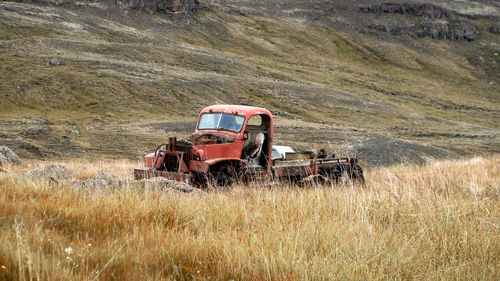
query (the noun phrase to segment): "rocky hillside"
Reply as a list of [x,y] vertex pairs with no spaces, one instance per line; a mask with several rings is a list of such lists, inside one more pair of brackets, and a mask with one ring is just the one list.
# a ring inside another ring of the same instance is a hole
[[491,0],[475,1],[384,1],[210,0],[99,0],[93,1],[41,0],[41,1],[0,2],[0,144],[8,146],[24,158],[113,157],[137,158],[166,140],[169,135],[187,136],[193,129],[197,112],[205,106],[216,103],[235,103],[262,106],[270,109],[276,117],[276,142],[300,147],[323,146],[342,154],[357,154],[371,165],[500,152],[500,2]]
[[66,8],[71,7],[88,7],[99,8],[103,10],[115,9],[119,9],[124,12],[136,10],[153,14],[156,13],[188,13],[195,12],[198,8],[200,3],[199,0],[108,0],[86,1],[60,0],[38,0],[32,1],[29,0],[25,1],[11,1],[16,2],[36,4],[41,4],[62,7]]

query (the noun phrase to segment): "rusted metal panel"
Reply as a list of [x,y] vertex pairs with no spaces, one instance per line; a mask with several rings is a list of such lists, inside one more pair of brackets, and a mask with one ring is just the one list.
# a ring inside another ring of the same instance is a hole
[[274,169],[274,173],[278,178],[283,179],[291,178],[295,177],[302,178],[312,175],[318,174],[320,170],[330,170],[340,165],[350,165],[356,162],[354,158],[329,158],[325,159],[299,160],[282,161],[276,162],[273,168]]
[[316,162],[319,164],[323,164],[338,163],[342,163],[346,164],[351,163],[357,163],[359,159],[355,158],[326,158],[324,159],[315,159],[315,163]]
[[209,168],[209,164],[204,161],[197,161],[192,160],[190,163],[189,169],[192,171],[194,171],[200,173],[207,173]]
[[284,178],[302,176],[307,176],[312,174],[314,170],[313,170],[311,166],[289,166],[287,167],[279,167],[275,168],[275,175],[279,177],[280,178]]
[[291,167],[306,166],[310,166],[312,162],[313,161],[308,159],[306,160],[296,160],[278,161],[274,163],[274,167],[279,168]]
[[153,161],[155,157],[155,152],[153,152],[148,154],[144,157],[144,161],[145,167],[152,167],[153,165]]
[[302,160],[311,159],[311,153],[290,153],[289,152],[285,153],[286,157],[284,157],[288,160]]
[[222,144],[202,145],[196,147],[205,151],[205,158],[209,159],[232,158],[240,158],[242,151],[242,141],[237,141],[233,143]]
[[191,175],[187,173],[178,173],[174,172],[158,171],[150,169],[140,169],[136,168],[135,170],[134,168],[134,179],[139,180],[143,179],[147,179],[157,177],[163,177],[172,180],[188,183],[190,183],[192,179]]

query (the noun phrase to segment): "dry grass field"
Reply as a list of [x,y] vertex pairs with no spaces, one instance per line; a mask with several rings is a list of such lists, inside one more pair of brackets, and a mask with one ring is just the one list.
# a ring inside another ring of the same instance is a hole
[[111,187],[104,192],[92,193],[63,184],[58,185],[27,180],[22,176],[24,172],[50,163],[30,163],[20,168],[12,167],[0,175],[0,280],[271,280],[500,280],[500,155],[450,161],[437,161],[418,166],[394,166],[366,171],[367,186],[320,186],[312,188],[281,186],[270,188],[251,188],[236,186],[229,190],[189,193],[162,192],[136,188],[131,177],[131,169],[141,163],[117,160],[96,162],[74,161],[61,162],[81,180],[91,177],[100,169],[110,170],[127,182],[121,189]]

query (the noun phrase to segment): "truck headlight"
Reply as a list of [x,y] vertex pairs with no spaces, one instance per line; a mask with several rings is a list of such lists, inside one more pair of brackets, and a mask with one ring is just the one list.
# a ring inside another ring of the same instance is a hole
[[199,152],[194,152],[192,157],[193,159],[193,160],[197,161],[201,161],[201,157]]

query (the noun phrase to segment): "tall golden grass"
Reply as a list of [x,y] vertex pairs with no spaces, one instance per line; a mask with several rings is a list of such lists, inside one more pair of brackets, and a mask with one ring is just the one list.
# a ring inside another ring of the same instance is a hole
[[237,186],[225,191],[182,194],[145,190],[134,187],[130,178],[131,169],[139,163],[123,161],[99,162],[62,162],[82,179],[92,176],[98,168],[105,168],[129,179],[128,187],[97,193],[90,193],[70,186],[28,181],[21,174],[36,164],[19,169],[11,167],[12,172],[0,174],[0,280],[164,280],[168,279],[217,280],[374,280],[384,279],[411,280],[500,280],[500,155],[487,158],[433,162],[420,166],[397,166],[366,171],[367,186],[321,186],[310,188],[283,186],[268,188],[252,188]]

